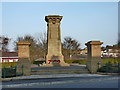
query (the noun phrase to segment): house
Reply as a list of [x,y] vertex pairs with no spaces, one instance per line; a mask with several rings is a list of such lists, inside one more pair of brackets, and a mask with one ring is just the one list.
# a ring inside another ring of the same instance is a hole
[[86,56],[87,56],[87,47],[85,47],[85,48],[81,50],[81,55]]
[[14,52],[3,52],[1,53],[2,55],[0,57],[0,63],[15,62],[19,61],[18,60],[18,53]]
[[118,57],[119,52],[118,54],[118,48],[117,47],[113,45],[114,46],[109,46],[107,45],[105,49],[101,50],[101,56],[104,57]]
[[[101,47],[101,57],[118,57],[119,53],[118,47],[117,47],[113,45],[114,46],[108,46],[108,45],[105,47]],[[83,56],[87,56],[87,47],[85,47],[85,48],[81,50],[81,55]]]

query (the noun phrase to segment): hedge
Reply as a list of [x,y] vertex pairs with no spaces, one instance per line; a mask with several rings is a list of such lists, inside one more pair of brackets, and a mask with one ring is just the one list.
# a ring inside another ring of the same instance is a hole
[[41,64],[45,62],[46,61],[34,61],[33,64]]
[[6,63],[0,63],[0,66],[4,67],[2,68],[7,67],[13,67],[17,65],[17,62],[8,62]]
[[[120,62],[119,59],[120,61],[120,59],[116,58],[115,59],[113,58],[105,58],[107,59],[103,59],[100,61],[104,64],[108,63],[115,64],[119,62]],[[73,59],[69,60],[65,60],[66,63],[70,64],[75,63],[82,64],[86,64],[86,59]],[[17,62],[10,62],[6,63],[0,63],[0,67],[2,64],[2,67],[11,67],[12,66],[13,67],[17,65]],[[33,64],[41,64],[46,61],[34,61]]]
[[86,59],[73,59],[69,60],[65,60],[65,62],[69,64],[76,63],[82,64],[86,64]]
[[119,62],[120,62],[120,60],[117,58],[104,58],[106,59],[102,59],[102,63],[104,64],[108,63],[115,64]]
[[[76,63],[82,64],[86,64],[86,60],[88,59],[72,59],[70,60],[65,60],[65,62],[69,64]],[[113,59],[115,58],[107,58],[105,59],[101,59],[101,62],[104,64],[108,63],[115,64],[119,62],[120,62],[118,58]]]

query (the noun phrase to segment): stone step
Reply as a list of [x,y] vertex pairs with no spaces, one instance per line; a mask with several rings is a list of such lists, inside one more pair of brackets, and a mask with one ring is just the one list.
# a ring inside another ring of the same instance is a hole
[[31,75],[44,75],[57,74],[89,74],[89,72],[34,72],[36,73],[31,73]]
[[76,69],[70,70],[66,69],[68,70],[32,70],[32,72],[69,72],[73,71],[80,72],[85,72],[89,70],[86,69],[82,69],[76,70],[78,69],[74,70]]
[[74,70],[32,70],[31,74],[34,75],[47,74],[81,74],[85,73],[85,74],[90,72],[86,69],[82,69],[78,70],[72,69]]
[[70,72],[68,73],[31,73],[31,75],[46,75],[59,74],[90,74],[87,72],[73,72],[75,73]]
[[35,68],[31,68],[31,75],[40,75],[53,74],[88,74],[89,72],[85,65],[70,65],[70,67],[41,67]]

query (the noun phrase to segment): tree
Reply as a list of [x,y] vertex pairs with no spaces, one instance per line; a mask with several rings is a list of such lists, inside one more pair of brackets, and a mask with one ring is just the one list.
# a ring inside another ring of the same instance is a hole
[[18,37],[16,41],[14,42],[15,48],[14,50],[17,51],[17,47],[16,43],[20,41],[27,41],[31,43],[30,50],[30,58],[32,62],[37,59],[41,58],[45,60],[45,58],[47,51],[47,39],[46,35],[47,37],[46,33],[37,33],[37,35],[33,36],[29,35],[21,36],[23,37]]
[[22,37],[18,37],[16,41],[14,42],[15,46],[15,51],[17,51],[17,47],[16,43],[20,41],[27,41],[31,43],[30,50],[30,58],[31,62],[32,62],[37,59],[38,59],[39,55],[39,50],[40,52],[39,45],[38,46],[37,42],[34,38],[34,37],[30,35],[26,35]]
[[62,42],[63,50],[63,54],[65,55],[69,55],[70,57],[71,60],[71,57],[73,54],[77,54],[78,50],[80,50],[80,43],[76,40],[70,37],[65,37],[63,43]]
[[41,51],[41,57],[42,55],[44,59],[45,59],[47,52],[47,36],[46,32],[42,33],[38,33],[36,36],[36,40],[38,44]]
[[10,40],[10,38],[4,36],[0,36],[0,49],[4,52],[8,52],[9,51],[8,47]]

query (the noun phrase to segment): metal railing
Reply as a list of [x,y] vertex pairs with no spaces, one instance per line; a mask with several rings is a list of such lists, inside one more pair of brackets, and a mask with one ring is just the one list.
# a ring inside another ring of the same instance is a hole
[[120,69],[119,65],[120,63],[116,64],[106,63],[105,65],[99,68],[98,67],[98,72],[113,73],[120,73]]
[[3,67],[2,70],[2,78],[13,77],[14,77],[18,76],[23,75],[23,67],[25,66],[21,65],[22,70],[21,73],[18,74],[17,71],[18,66],[17,68],[17,66],[11,67]]

